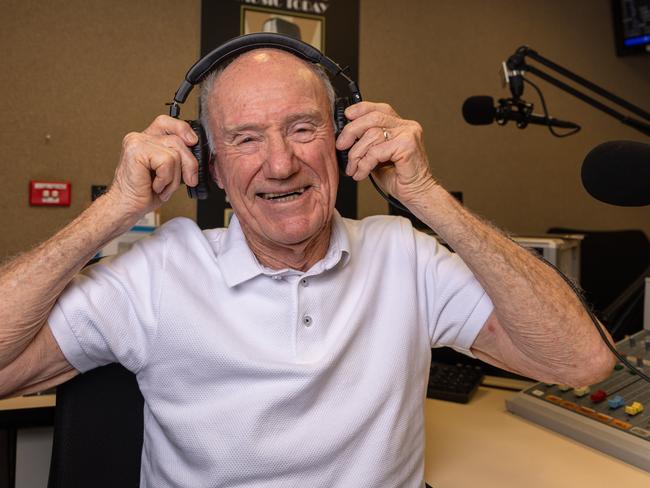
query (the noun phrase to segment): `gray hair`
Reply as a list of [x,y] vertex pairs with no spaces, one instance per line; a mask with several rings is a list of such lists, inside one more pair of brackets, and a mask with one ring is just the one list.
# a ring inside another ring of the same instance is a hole
[[[210,152],[214,155],[216,150],[210,123],[210,107],[209,98],[215,83],[223,72],[237,57],[234,57],[207,75],[201,83],[199,103],[200,103],[200,121],[205,131],[208,141]],[[325,69],[322,65],[304,61],[305,65],[323,82],[331,109],[333,114],[336,97],[335,91],[331,81]]]

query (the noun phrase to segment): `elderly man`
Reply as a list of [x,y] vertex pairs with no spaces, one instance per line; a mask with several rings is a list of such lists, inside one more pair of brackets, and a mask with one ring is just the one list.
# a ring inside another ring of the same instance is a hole
[[[418,123],[401,119],[389,105],[363,102],[347,108],[348,124],[335,141],[331,110],[331,86],[312,65],[282,50],[258,49],[245,53],[207,80],[203,94],[203,114],[215,156],[210,174],[229,197],[236,216],[228,229],[201,231],[189,219],[175,219],[123,255],[78,272],[99,248],[167,200],[182,182],[197,184],[197,165],[188,148],[197,140],[187,123],[161,115],[143,132],[126,135],[120,162],[109,191],[49,241],[5,266],[0,277],[3,304],[0,311],[0,381],[4,395],[43,390],[99,365],[119,361],[136,374],[145,400],[145,428],[141,485],[160,487],[238,486],[415,487],[423,485],[423,405],[431,345],[448,345],[502,367],[547,381],[583,385],[604,377],[613,361],[577,298],[555,272],[456,203],[431,174]],[[334,209],[338,175],[334,148],[350,150],[346,174],[359,181],[373,173],[384,187],[456,249],[452,255],[430,237],[413,230],[405,219],[378,216],[358,221],[341,218]]]

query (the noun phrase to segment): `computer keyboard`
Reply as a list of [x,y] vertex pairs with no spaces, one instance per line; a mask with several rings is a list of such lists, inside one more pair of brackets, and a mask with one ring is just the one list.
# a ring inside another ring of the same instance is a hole
[[431,364],[427,392],[427,398],[437,399],[467,404],[483,380],[483,373],[480,367],[463,364],[448,364],[432,361]]

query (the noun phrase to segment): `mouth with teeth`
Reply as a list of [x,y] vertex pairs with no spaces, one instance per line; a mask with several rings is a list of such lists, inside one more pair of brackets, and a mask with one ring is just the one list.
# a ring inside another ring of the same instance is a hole
[[298,199],[302,195],[311,187],[303,187],[289,192],[279,193],[258,193],[257,196],[267,201],[282,202],[287,202]]

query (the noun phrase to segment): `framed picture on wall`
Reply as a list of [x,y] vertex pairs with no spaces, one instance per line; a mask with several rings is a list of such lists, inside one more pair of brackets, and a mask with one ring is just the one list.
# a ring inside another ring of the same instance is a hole
[[313,46],[320,51],[324,51],[325,41],[324,37],[325,33],[324,25],[326,20],[325,17],[305,14],[299,14],[283,15],[271,9],[242,6],[241,23],[240,33],[247,34],[261,32],[270,32],[283,34],[305,42]]

